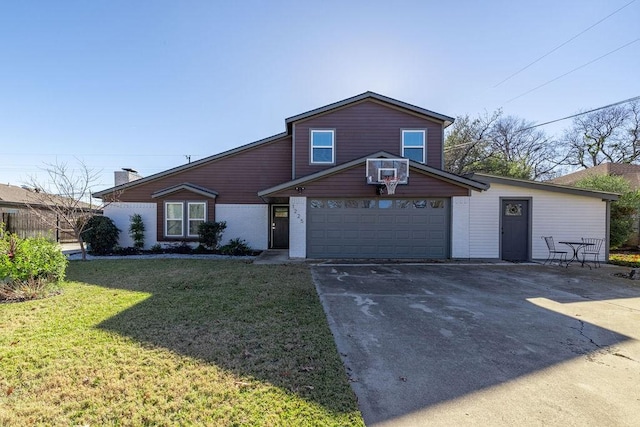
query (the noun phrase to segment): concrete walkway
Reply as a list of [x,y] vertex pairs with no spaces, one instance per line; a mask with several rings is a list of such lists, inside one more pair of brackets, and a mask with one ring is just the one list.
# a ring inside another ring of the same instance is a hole
[[288,249],[270,249],[262,252],[253,262],[253,264],[279,264],[302,263],[306,261],[303,259],[293,259],[289,258],[288,253]]

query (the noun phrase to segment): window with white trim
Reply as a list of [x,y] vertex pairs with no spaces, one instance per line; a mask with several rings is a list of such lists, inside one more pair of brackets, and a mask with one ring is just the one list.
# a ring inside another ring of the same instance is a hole
[[316,164],[331,164],[335,163],[335,130],[311,130],[310,142],[311,156],[311,163]]
[[402,130],[402,156],[420,163],[426,163],[426,130]]
[[166,202],[165,205],[165,236],[170,237],[181,237],[183,234],[183,202]]
[[205,222],[206,216],[206,204],[202,202],[188,202],[188,236],[198,236],[198,228],[201,223]]
[[206,221],[206,202],[165,202],[165,237],[198,237],[198,228],[200,224]]

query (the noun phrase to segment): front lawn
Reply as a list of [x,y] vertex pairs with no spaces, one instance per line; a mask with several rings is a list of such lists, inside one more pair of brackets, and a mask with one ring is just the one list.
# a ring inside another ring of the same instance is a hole
[[153,260],[105,260],[70,263],[62,295],[42,300],[0,305],[0,425],[243,425],[310,425],[363,426],[362,420],[307,269],[304,265],[288,266],[253,265],[238,261],[157,259]]

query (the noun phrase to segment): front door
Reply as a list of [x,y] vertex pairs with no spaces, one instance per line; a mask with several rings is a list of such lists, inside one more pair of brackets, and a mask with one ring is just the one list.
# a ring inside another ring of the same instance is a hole
[[501,237],[502,259],[510,261],[527,261],[529,258],[529,248],[530,244],[529,239],[529,200],[502,200],[501,205],[502,239]]
[[289,248],[289,206],[272,206],[271,219],[272,217],[271,230],[271,247],[274,249],[285,249]]

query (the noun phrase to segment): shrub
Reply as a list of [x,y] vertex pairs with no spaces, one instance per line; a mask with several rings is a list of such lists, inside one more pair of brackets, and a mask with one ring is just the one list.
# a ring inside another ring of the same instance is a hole
[[64,279],[67,263],[67,259],[62,253],[58,244],[42,237],[22,239],[17,236],[0,230],[0,300],[20,300],[37,298],[47,296],[53,289],[55,285]]
[[113,247],[112,253],[115,255],[127,256],[128,255],[135,255],[140,253],[139,249],[138,249],[134,247],[121,247],[117,245]]
[[104,255],[110,253],[117,244],[120,230],[118,229],[110,218],[103,216],[92,216],[87,222],[86,228],[82,233],[82,237],[85,242],[89,244],[90,248],[89,253],[97,255]]
[[183,242],[169,244],[165,249],[164,252],[180,254],[189,254],[193,252],[193,248],[187,242],[183,241]]
[[226,228],[226,224],[225,220],[220,222],[204,222],[199,224],[198,228],[199,242],[204,246],[209,249],[216,249],[218,246],[221,239],[223,233]]
[[610,247],[617,248],[624,244],[633,231],[634,216],[638,211],[640,207],[640,190],[632,190],[629,181],[620,176],[604,175],[591,175],[575,183],[577,187],[617,193],[621,194],[618,200],[611,203],[610,220]]
[[241,256],[253,254],[253,249],[249,246],[245,240],[238,238],[234,238],[236,239],[231,239],[228,243],[220,248],[220,253],[227,255]]
[[164,253],[163,252],[163,246],[158,243],[157,243],[150,247],[149,253],[150,252],[156,254]]
[[129,235],[133,239],[134,243],[134,248],[140,250],[144,248],[144,236],[145,228],[144,223],[140,214],[135,214],[130,216],[130,220]]

